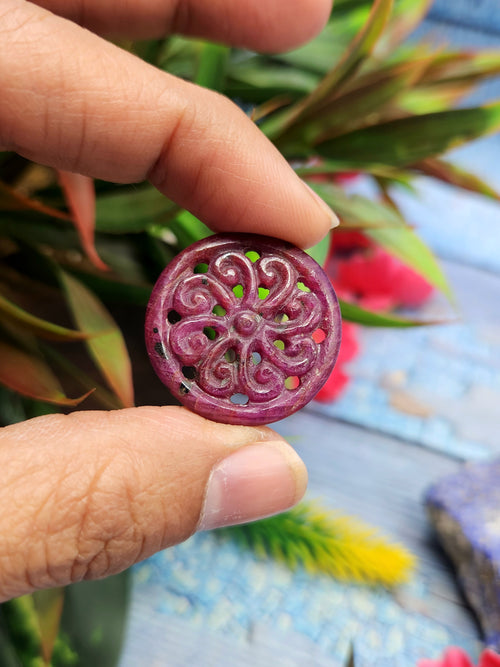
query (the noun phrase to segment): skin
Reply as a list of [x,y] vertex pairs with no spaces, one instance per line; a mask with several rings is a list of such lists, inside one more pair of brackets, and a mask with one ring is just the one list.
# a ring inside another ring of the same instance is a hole
[[[130,183],[148,179],[163,193],[194,213],[214,230],[265,233],[307,247],[322,239],[334,222],[333,214],[315,198],[250,120],[228,99],[165,74],[106,41],[102,36],[144,38],[178,32],[263,51],[286,50],[302,44],[321,30],[331,9],[329,0],[165,0],[41,0],[35,4],[21,0],[3,0],[0,6],[0,150],[13,150],[40,163],[116,182]],[[199,528],[235,523],[279,512],[295,504],[305,492],[307,477],[304,465],[290,447],[271,429],[223,425],[205,420],[180,408],[162,407],[45,416],[0,430],[0,506],[8,509],[0,514],[0,601],[34,590],[116,573],[156,551],[182,541]]]

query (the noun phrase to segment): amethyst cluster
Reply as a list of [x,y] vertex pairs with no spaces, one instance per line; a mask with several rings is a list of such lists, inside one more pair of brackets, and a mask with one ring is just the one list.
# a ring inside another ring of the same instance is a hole
[[425,500],[428,513],[443,546],[456,568],[461,585],[472,608],[478,617],[487,644],[500,651],[500,459],[487,463],[467,464],[457,473],[443,479],[430,488]]
[[243,424],[262,424],[276,421],[298,410],[314,397],[331,373],[339,351],[341,332],[341,320],[338,302],[330,281],[319,265],[307,254],[288,243],[267,237],[247,234],[221,234],[199,241],[178,255],[165,269],[154,288],[147,310],[145,331],[147,348],[153,367],[162,381],[185,406],[203,416],[221,422]]

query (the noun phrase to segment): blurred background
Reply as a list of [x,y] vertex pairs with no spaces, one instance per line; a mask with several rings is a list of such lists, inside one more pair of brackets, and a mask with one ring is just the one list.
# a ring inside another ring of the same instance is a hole
[[[159,67],[232,97],[260,126],[302,176],[337,211],[342,225],[311,254],[324,266],[341,299],[344,330],[339,362],[327,384],[309,406],[275,426],[305,460],[311,476],[306,504],[284,517],[237,529],[198,534],[181,545],[158,554],[116,578],[22,598],[0,607],[0,665],[204,666],[296,666],[416,667],[421,659],[441,657],[449,646],[461,647],[475,664],[485,644],[500,648],[500,585],[497,531],[500,520],[498,472],[498,409],[500,398],[500,200],[500,11],[496,0],[350,0],[337,0],[330,23],[314,42],[291,53],[270,57],[180,38],[122,45]],[[135,404],[168,403],[173,400],[153,374],[143,346],[143,317],[151,286],[175,253],[209,232],[202,223],[146,185],[118,186],[50,170],[11,154],[0,154],[0,423],[6,424],[76,404],[70,397],[98,388],[80,407],[120,408]],[[75,344],[70,329],[55,329],[54,321],[93,335],[89,342]],[[110,329],[117,367],[109,365]]]

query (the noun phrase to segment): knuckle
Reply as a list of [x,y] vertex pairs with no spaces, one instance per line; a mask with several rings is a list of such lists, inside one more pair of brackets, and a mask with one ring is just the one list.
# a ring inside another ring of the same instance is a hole
[[130,490],[130,484],[124,481],[131,477],[129,456],[121,454],[117,458],[105,460],[97,467],[88,485],[83,507],[80,507],[78,521],[75,526],[74,553],[70,576],[71,581],[98,578],[118,572],[134,562],[140,556],[143,540],[139,523],[136,516],[134,495]]

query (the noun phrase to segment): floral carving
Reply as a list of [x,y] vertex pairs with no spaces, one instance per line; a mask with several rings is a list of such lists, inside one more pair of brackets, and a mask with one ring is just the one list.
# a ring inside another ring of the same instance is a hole
[[[160,375],[159,365],[178,379],[181,373],[180,392],[188,403],[195,399],[197,410],[206,416],[209,409],[235,415],[231,421],[247,422],[241,418],[243,411],[255,414],[247,423],[273,421],[263,417],[263,409],[274,409],[278,418],[296,409],[305,397],[312,398],[310,385],[323,378],[325,363],[332,367],[338,350],[340,317],[332,327],[332,310],[338,307],[330,284],[317,265],[307,255],[287,244],[259,237],[229,235],[224,243],[215,236],[195,245],[189,261],[177,261],[178,267],[167,267],[168,281],[156,288],[152,300],[155,308],[160,307],[161,316],[153,315],[151,303],[147,319],[156,322],[152,338],[159,337],[161,354],[154,357],[153,362]],[[328,299],[318,287],[318,281],[327,281]],[[304,269],[304,263],[314,265],[314,274]]]

